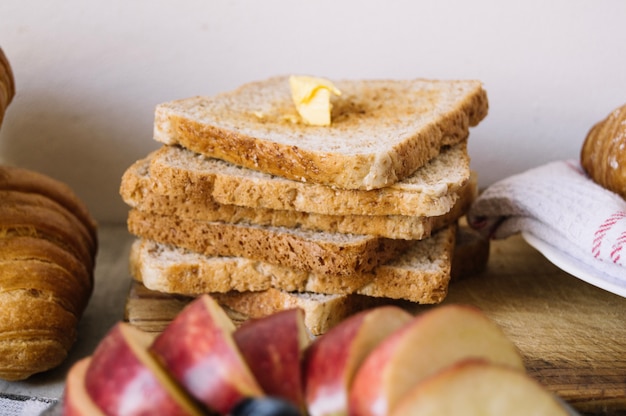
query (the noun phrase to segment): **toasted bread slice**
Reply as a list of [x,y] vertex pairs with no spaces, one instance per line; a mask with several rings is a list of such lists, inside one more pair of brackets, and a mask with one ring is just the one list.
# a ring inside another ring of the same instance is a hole
[[[124,174],[121,189],[121,194],[125,202],[130,206],[143,212],[153,212],[161,215],[181,217],[204,221],[220,221],[234,223],[246,223],[278,227],[298,228],[335,233],[360,234],[396,239],[418,240],[429,236],[435,224],[438,228],[457,220],[467,209],[476,196],[477,188],[476,175],[472,175],[456,193],[446,195],[448,200],[456,199],[456,202],[446,214],[435,216],[376,215],[350,215],[324,214],[278,209],[254,208],[215,202],[210,195],[198,189],[191,189],[188,182],[169,183],[168,192],[162,192],[160,182],[151,177],[146,159],[133,164]],[[204,185],[209,181],[199,181]],[[436,198],[431,205],[436,204]],[[268,191],[267,195],[273,194]]]
[[[317,184],[295,181],[254,171],[217,159],[207,158],[178,146],[164,146],[130,166],[123,175],[119,192],[127,204],[134,206],[147,195],[165,195],[174,200],[192,200],[209,204],[215,202],[255,208],[294,211],[328,215],[369,215],[433,216],[445,214],[456,201],[459,190],[464,187],[470,176],[470,161],[465,143],[442,149],[442,153],[402,181],[382,189],[369,191],[343,190]],[[161,201],[152,205],[163,205]]]
[[[312,334],[319,335],[324,333],[347,317],[363,309],[388,302],[388,300],[357,295],[339,294],[323,294],[288,292],[275,289],[269,289],[258,292],[237,292],[211,294],[222,306],[235,324],[239,325],[249,319],[259,318],[273,313],[291,308],[301,308],[305,315],[305,324]],[[125,320],[134,326],[146,332],[155,333],[161,332],[194,297],[175,295],[147,289],[143,284],[135,280],[131,285],[125,309]]]
[[231,162],[237,165],[298,181],[318,183],[346,189],[379,189],[403,180],[440,153],[442,147],[467,141],[470,126],[477,125],[487,114],[489,102],[480,81],[400,80],[347,80],[333,81],[343,94],[333,99],[332,125],[328,126],[310,126],[300,121],[293,104],[287,76],[280,76],[244,85],[235,90],[210,97],[194,97],[160,104],[156,107],[154,126],[154,140],[169,145],[179,144],[197,153]]
[[196,220],[189,218],[161,215],[133,209],[129,212],[127,221],[129,232],[137,236],[181,247],[210,256],[240,256],[302,270],[313,271],[320,274],[345,275],[367,272],[401,253],[411,245],[412,241],[406,240],[390,239],[364,235],[320,232],[300,229]]
[[[391,303],[398,303],[405,306],[412,305],[404,302],[355,294],[326,294],[307,292],[297,292],[270,288],[265,290],[240,292],[234,289],[223,293],[211,293],[213,297],[224,306],[229,315],[238,324],[250,318],[257,318],[292,307],[301,307],[305,312],[306,325],[316,335],[322,334],[346,317],[368,307]],[[191,284],[196,279],[201,281],[208,271],[204,270],[197,271],[189,269],[195,260],[180,257],[180,265],[172,265],[172,269],[168,268],[167,263],[176,260],[177,250],[170,252],[175,257],[152,260],[131,259],[131,266],[154,268],[154,277],[163,276],[164,285],[155,290],[148,289],[139,280],[147,275],[136,274],[142,270],[133,272],[136,277],[131,286],[126,309],[126,320],[142,329],[152,332],[160,332],[195,295],[184,296],[176,293],[172,286]],[[462,237],[460,241],[456,241],[451,269],[461,269],[468,274],[473,274],[483,269],[486,263],[473,262],[460,265],[456,261],[464,262],[473,250],[482,251],[482,245],[473,244]],[[141,241],[130,251],[136,254],[145,249],[138,246],[145,243]],[[470,231],[462,224],[458,229],[461,234]],[[196,255],[195,262],[210,262]],[[184,269],[191,271],[190,275],[184,275]],[[161,291],[171,289],[173,293]],[[457,255],[460,249],[464,255]],[[485,262],[487,257],[480,256]],[[158,252],[151,255],[159,256]]]
[[374,297],[401,299],[428,304],[441,302],[446,297],[455,240],[456,225],[451,225],[439,231],[426,240],[414,241],[406,253],[378,267],[371,273],[352,274],[348,276],[328,275],[304,272],[243,257],[224,257],[208,256],[174,246],[161,244],[145,239],[137,239],[132,246],[130,258],[131,272],[135,279],[142,282],[149,289],[189,296],[195,296],[205,293],[238,291],[243,292],[249,291],[256,292],[273,288],[286,291],[332,294],[358,293]]

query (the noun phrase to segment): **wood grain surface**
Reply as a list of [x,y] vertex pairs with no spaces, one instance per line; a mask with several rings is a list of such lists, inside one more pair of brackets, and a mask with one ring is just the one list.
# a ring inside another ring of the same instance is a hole
[[[448,296],[444,303],[463,303],[477,306],[498,323],[518,347],[524,358],[528,372],[547,388],[557,394],[582,414],[599,415],[626,415],[626,299],[590,285],[560,270],[549,262],[518,235],[504,240],[492,242],[487,269],[478,275],[455,280],[451,283]],[[132,286],[126,305],[126,320],[141,328],[153,332],[161,331],[190,299],[151,292],[139,285]],[[417,313],[434,306],[404,305]]]

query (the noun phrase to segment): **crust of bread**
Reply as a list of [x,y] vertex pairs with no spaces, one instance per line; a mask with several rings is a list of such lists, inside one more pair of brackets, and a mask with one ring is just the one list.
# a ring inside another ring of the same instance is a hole
[[127,221],[129,232],[133,235],[184,248],[209,256],[239,256],[303,270],[313,271],[320,274],[345,275],[367,272],[406,250],[412,242],[407,240],[398,240],[362,235],[352,235],[337,233],[330,233],[288,228],[201,221],[185,218],[159,215],[132,209],[129,213]]
[[278,227],[299,228],[333,233],[360,234],[396,239],[417,240],[428,237],[433,229],[438,229],[456,220],[464,213],[475,198],[477,191],[477,181],[474,173],[454,195],[456,202],[447,213],[437,216],[373,215],[345,215],[319,214],[307,212],[258,208],[218,203],[204,193],[191,191],[188,186],[182,185],[178,188],[169,188],[171,192],[163,193],[154,190],[157,186],[150,176],[145,161],[137,163],[125,172],[121,188],[121,194],[125,202],[130,206],[141,211],[155,213],[160,215],[187,218],[204,221],[217,221]]
[[441,230],[428,239],[413,242],[410,248],[402,255],[378,267],[371,273],[354,274],[349,276],[325,275],[295,271],[288,267],[277,266],[240,257],[211,257],[177,247],[160,244],[144,239],[137,239],[132,246],[130,258],[131,273],[135,279],[142,282],[148,289],[188,296],[196,296],[204,293],[260,291],[272,288],[290,292],[304,292],[326,294],[343,294],[356,293],[374,297],[394,298],[429,304],[441,302],[447,293],[456,225],[451,225]]
[[[129,205],[149,193],[155,195],[167,195],[176,199],[193,198],[211,203],[215,202],[257,208],[306,212],[329,215],[375,215],[432,216],[444,214],[454,204],[457,192],[464,186],[470,175],[470,163],[465,143],[441,150],[440,155],[402,181],[385,188],[371,191],[343,190],[313,183],[304,183],[258,172],[220,160],[207,158],[177,146],[164,146],[133,164],[123,175],[119,192]],[[151,178],[147,184],[142,178]]]
[[[223,293],[210,293],[223,306],[229,315],[237,324],[251,318],[257,318],[292,307],[301,307],[305,312],[306,325],[316,335],[322,334],[346,317],[368,307],[392,303],[406,306],[405,301],[351,294],[319,294],[307,292],[296,292],[271,288],[266,290],[241,292],[233,290]],[[186,304],[197,295],[192,294],[186,296],[160,291],[168,289],[163,287],[158,290],[148,289],[141,281],[141,276],[131,284],[125,319],[144,330],[152,332],[160,332]],[[452,266],[454,270],[457,259],[463,261],[476,255],[484,259],[480,254],[484,248],[484,243],[476,244],[470,232],[461,220],[457,235],[462,237],[456,238]],[[486,263],[472,261],[469,265],[477,268],[473,269],[464,264],[462,270],[464,276],[480,272]],[[203,278],[193,271],[188,279]],[[163,268],[160,273],[167,274],[167,269]],[[136,242],[136,247],[143,242]],[[456,278],[460,278],[457,270]],[[467,230],[470,234],[466,235]]]
[[[350,315],[366,308],[388,303],[388,300],[357,295],[337,294],[328,295],[280,291],[276,289],[269,289],[265,291],[251,292],[237,292],[233,291],[223,294],[210,294],[220,304],[231,319],[238,326],[247,320],[263,317],[290,308],[301,308],[304,312],[305,324],[314,336],[321,335]],[[135,280],[131,283],[125,315],[125,320],[134,326],[148,333],[161,333],[171,321],[194,297],[188,297],[164,293],[147,289],[143,284]]]
[[209,97],[195,97],[159,104],[155,111],[154,140],[166,144],[178,144],[197,153],[231,162],[237,165],[298,181],[324,184],[346,189],[376,189],[386,187],[405,178],[439,154],[441,147],[467,141],[470,126],[478,124],[486,115],[488,110],[487,95],[479,81],[400,80],[346,80],[332,81],[343,93],[333,101],[332,126],[309,126],[299,121],[292,102],[287,75],[243,85],[236,90]]
[[304,324],[316,336],[323,334],[349,316],[361,310],[381,304],[379,299],[356,295],[336,294],[327,295],[321,294],[287,292],[275,289],[269,289],[261,292],[233,292],[212,294],[216,301],[222,305],[230,316],[233,316],[240,321],[259,318],[284,310],[292,308],[301,308],[304,312]]

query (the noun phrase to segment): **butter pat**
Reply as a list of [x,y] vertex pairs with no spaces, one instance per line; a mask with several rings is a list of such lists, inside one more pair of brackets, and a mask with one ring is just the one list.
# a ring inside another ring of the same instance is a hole
[[331,124],[331,115],[332,105],[330,101],[331,94],[340,95],[341,93],[331,82],[325,79],[321,78],[305,76],[290,76],[289,81],[293,100],[297,110],[301,117],[307,124],[321,126],[327,126]]

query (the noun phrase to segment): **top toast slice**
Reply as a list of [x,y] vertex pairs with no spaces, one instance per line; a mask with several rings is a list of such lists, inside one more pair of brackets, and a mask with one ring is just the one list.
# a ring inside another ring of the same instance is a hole
[[332,122],[330,126],[310,126],[301,121],[293,104],[287,76],[282,76],[246,84],[235,90],[210,97],[194,97],[159,104],[155,111],[154,140],[166,144],[178,144],[195,152],[263,172],[299,181],[318,183],[346,189],[376,189],[388,186],[405,178],[439,154],[441,147],[466,141],[470,126],[476,126],[487,114],[489,102],[480,81],[404,80],[341,80],[333,82],[343,94],[332,98]]

